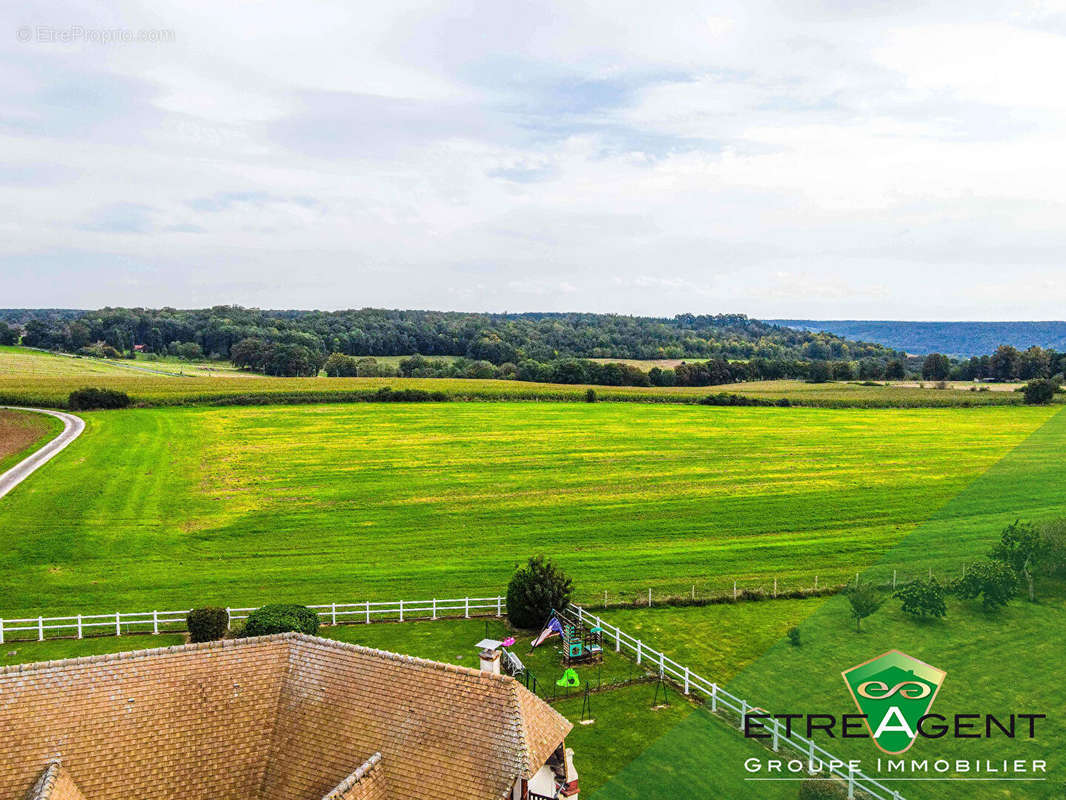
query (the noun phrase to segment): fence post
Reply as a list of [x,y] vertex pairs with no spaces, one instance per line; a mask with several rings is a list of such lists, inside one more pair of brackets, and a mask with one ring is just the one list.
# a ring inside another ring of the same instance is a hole
[[893,590],[895,590],[897,585],[897,571],[895,568],[893,571],[893,575],[892,584]]
[[848,792],[847,794],[848,800],[854,800],[855,796],[855,786],[854,767],[849,767],[848,782]]
[[775,719],[774,722],[772,745],[773,752],[779,752],[780,724],[779,720]]
[[404,621],[404,606],[402,598],[399,602],[399,621],[402,622]]
[[684,676],[684,694],[689,696],[690,690],[689,686],[690,678],[690,670],[686,665]]
[[39,616],[38,621],[38,632],[39,636],[38,641],[44,641],[44,636],[43,617]]
[[660,652],[660,678],[662,678],[664,674],[665,664],[665,657],[664,653]]
[[776,600],[777,597],[778,591],[778,580],[775,576],[774,580],[773,589],[773,596]]
[[692,585],[692,600],[694,603],[696,595],[695,592],[695,585]]
[[607,609],[607,591],[605,588],[603,591],[603,607]]
[[469,597],[465,597],[465,605],[464,616],[465,618],[469,618]]
[[747,701],[742,699],[741,704],[741,711],[739,723],[739,728],[742,732],[744,728],[744,724],[748,709],[747,708]]
[[3,620],[4,619],[0,618],[0,644],[4,644],[4,627]]
[[369,624],[371,620],[370,615],[370,602],[368,599],[366,602],[366,623]]
[[432,603],[432,619],[435,620],[437,619],[437,602],[436,598],[433,598]]
[[620,652],[620,629],[615,625],[615,640],[616,638],[615,652]]
[[331,622],[333,626],[337,626],[336,608],[336,604],[334,601],[331,605]]
[[[159,632],[158,627],[158,611],[153,609],[153,634],[157,636]],[[228,618],[227,621],[227,629],[228,627]]]
[[818,770],[814,768],[815,746],[812,738],[809,742],[808,772],[811,776],[817,774]]
[[814,577],[814,590],[817,591],[818,589],[818,577],[816,574]]
[[737,597],[737,583],[734,579],[733,586],[733,600],[736,601]]
[[652,590],[649,586],[648,593],[648,607],[650,608],[652,605]]
[[497,612],[496,616],[499,618],[502,617],[502,604],[503,600],[502,596],[497,596]]
[[636,655],[636,662],[639,666],[641,664],[642,652],[642,642],[638,638],[637,642]]
[[712,713],[716,713],[718,704],[718,687],[716,683],[712,683],[711,690],[711,707]]
[[227,623],[226,625],[227,629],[230,629],[232,625],[232,614],[231,607],[227,606],[226,609],[227,619]]

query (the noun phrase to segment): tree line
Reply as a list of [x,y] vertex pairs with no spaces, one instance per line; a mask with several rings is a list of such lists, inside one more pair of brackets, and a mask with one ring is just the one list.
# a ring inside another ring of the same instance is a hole
[[772,325],[737,314],[700,315],[684,314],[663,318],[610,314],[556,313],[495,314],[406,310],[364,309],[329,312],[248,309],[237,306],[220,306],[199,310],[108,308],[92,311],[49,310],[0,310],[0,319],[22,325],[24,345],[75,352],[99,342],[127,355],[137,346],[149,353],[174,353],[181,343],[196,343],[206,357],[230,358],[232,346],[245,339],[302,346],[325,356],[335,352],[351,356],[421,355],[428,356],[460,356],[499,365],[527,360],[551,362],[561,358],[676,359],[748,359],[857,360],[870,357],[888,359],[899,354],[881,345],[850,341],[832,334],[801,331]]

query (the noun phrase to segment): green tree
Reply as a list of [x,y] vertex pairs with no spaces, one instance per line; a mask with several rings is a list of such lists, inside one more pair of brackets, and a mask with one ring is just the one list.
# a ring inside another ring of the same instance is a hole
[[906,369],[904,363],[901,359],[893,359],[887,362],[885,372],[885,378],[888,380],[903,380],[906,376]]
[[894,593],[894,597],[901,600],[901,610],[910,615],[918,617],[944,617],[946,613],[946,608],[944,588],[933,576],[926,580],[918,579],[910,582],[902,586]]
[[991,558],[1001,561],[1010,566],[1026,583],[1030,602],[1035,602],[1034,572],[1050,554],[1051,546],[1049,540],[1033,525],[1016,520],[1003,531],[1000,542],[989,554]]
[[1053,381],[1049,379],[1035,379],[1028,382],[1023,389],[1024,396],[1026,404],[1037,404],[1041,405],[1049,403],[1053,400],[1058,385]]
[[857,632],[861,632],[861,621],[876,612],[884,602],[885,598],[870,583],[858,581],[845,591],[851,609],[851,616],[855,619]]
[[0,321],[0,345],[9,346],[16,345],[18,342],[18,335],[17,331],[11,328],[4,322]]
[[507,591],[507,608],[510,622],[517,627],[531,629],[543,624],[548,618],[552,610],[563,611],[569,605],[572,592],[572,580],[549,559],[538,556],[531,557],[525,566],[517,568],[509,583]]
[[968,566],[964,575],[951,584],[950,591],[960,598],[969,599],[981,598],[983,608],[988,612],[1004,606],[1017,595],[1017,580],[1014,570],[1005,562],[998,560],[976,561]]
[[991,357],[990,362],[991,377],[995,380],[1007,382],[1018,379],[1021,371],[1021,355],[1017,349],[1008,345],[1001,345]]
[[808,378],[810,382],[819,383],[829,382],[832,378],[832,370],[828,362],[824,361],[812,361],[810,364]]
[[947,380],[951,372],[951,361],[947,356],[939,353],[932,353],[925,357],[922,367],[922,377],[926,380]]

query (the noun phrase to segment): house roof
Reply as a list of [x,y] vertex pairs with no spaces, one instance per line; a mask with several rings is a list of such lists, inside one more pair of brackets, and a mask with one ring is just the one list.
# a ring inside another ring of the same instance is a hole
[[66,774],[72,793],[37,796],[67,800],[98,800],[170,797],[178,786],[186,798],[252,798],[266,800],[377,800],[413,797],[500,798],[518,777],[530,778],[572,729],[570,723],[512,678],[299,634],[268,636],[0,668],[0,739],[15,744],[0,751],[0,800],[22,797],[51,770],[53,787],[60,787]]

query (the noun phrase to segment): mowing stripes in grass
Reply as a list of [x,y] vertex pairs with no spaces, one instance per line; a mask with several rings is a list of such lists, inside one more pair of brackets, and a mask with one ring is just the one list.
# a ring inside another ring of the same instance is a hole
[[251,606],[271,599],[310,602],[498,592],[518,561],[540,551],[554,557],[575,577],[580,599],[631,592],[681,593],[723,579],[820,578],[827,583],[868,565],[1054,412],[1043,408],[864,411],[595,404],[471,404],[152,409],[88,413],[88,429],[67,451],[0,505],[0,610],[6,615],[219,604]]

